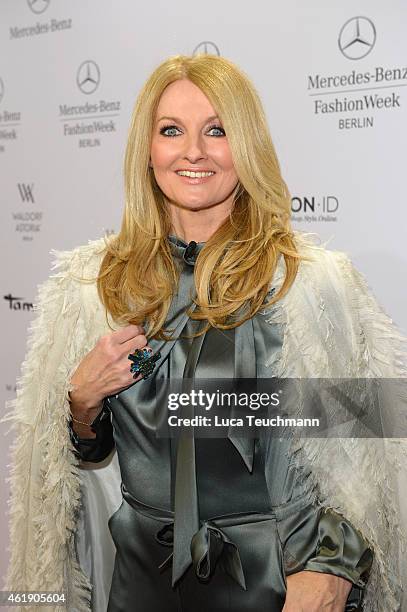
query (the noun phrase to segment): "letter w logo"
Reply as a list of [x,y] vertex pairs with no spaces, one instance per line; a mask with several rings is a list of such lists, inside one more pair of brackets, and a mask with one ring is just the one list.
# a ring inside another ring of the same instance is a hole
[[20,195],[22,201],[25,202],[31,201],[33,204],[34,202],[33,190],[34,184],[22,184],[18,183],[18,188]]

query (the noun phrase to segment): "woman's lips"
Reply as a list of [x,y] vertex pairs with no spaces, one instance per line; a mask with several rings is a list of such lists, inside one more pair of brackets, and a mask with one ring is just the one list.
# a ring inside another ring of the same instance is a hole
[[195,177],[183,176],[176,173],[177,177],[181,179],[184,182],[191,184],[197,184],[204,183],[208,181],[215,176],[215,174],[209,175],[211,176],[199,177]]

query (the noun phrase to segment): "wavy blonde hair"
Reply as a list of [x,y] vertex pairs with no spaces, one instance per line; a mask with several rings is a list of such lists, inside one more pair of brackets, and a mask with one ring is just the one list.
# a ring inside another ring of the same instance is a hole
[[[98,293],[108,312],[117,322],[144,325],[147,336],[168,340],[168,331],[164,327],[172,297],[177,288],[179,269],[174,263],[167,237],[171,231],[168,200],[159,187],[149,164],[152,133],[156,111],[162,93],[169,84],[180,79],[188,79],[202,90],[213,106],[226,132],[238,181],[233,197],[233,207],[228,217],[201,249],[194,268],[197,307],[190,315],[192,319],[207,321],[197,336],[213,326],[222,329],[230,329],[253,317],[259,309],[269,307],[286,294],[295,279],[300,259],[290,225],[291,197],[283,179],[260,99],[248,77],[229,60],[209,53],[193,56],[177,55],[169,58],[157,67],[144,85],[135,103],[127,144],[124,169],[126,202],[120,232],[106,241],[106,249],[97,280]],[[286,266],[285,278],[278,292],[265,302],[280,254],[284,257]]]

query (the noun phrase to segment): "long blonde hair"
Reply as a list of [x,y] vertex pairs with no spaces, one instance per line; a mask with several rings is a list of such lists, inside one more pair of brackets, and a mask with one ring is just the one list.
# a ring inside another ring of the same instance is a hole
[[[201,89],[213,106],[226,132],[236,173],[239,180],[233,195],[233,207],[229,216],[205,244],[198,256],[194,269],[197,307],[190,315],[192,319],[207,320],[202,333],[212,326],[228,330],[251,318],[261,308],[267,308],[285,295],[296,277],[300,256],[297,250],[290,224],[291,198],[282,176],[259,96],[247,76],[229,60],[209,53],[194,56],[176,55],[161,63],[150,76],[138,96],[132,116],[125,157],[125,208],[120,231],[106,242],[106,249],[97,280],[99,297],[114,320],[124,324],[131,323],[144,325],[147,336],[168,339],[168,332],[164,327],[172,297],[177,287],[179,271],[174,263],[167,237],[171,230],[168,200],[158,186],[149,163],[154,118],[161,95],[169,84],[180,79],[188,79]],[[286,266],[285,278],[278,292],[265,302],[280,253],[284,257]]]

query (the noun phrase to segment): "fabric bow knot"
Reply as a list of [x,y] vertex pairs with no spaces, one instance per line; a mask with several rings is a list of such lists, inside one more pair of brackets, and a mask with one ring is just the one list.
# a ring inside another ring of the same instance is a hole
[[[231,541],[226,534],[211,521],[204,521],[201,528],[194,535],[191,541],[191,551],[192,563],[196,574],[199,580],[208,582],[213,574],[218,563],[223,570],[227,573],[240,585],[242,589],[246,590],[246,584],[239,552],[236,544]],[[168,546],[173,546],[173,523],[164,526],[156,535],[156,540],[163,545]],[[158,568],[165,569],[168,565],[173,556],[173,552]]]
[[214,524],[209,521],[204,521],[202,526],[198,532],[193,536],[191,543],[191,551],[192,561],[198,578],[204,581],[208,581],[214,572],[218,561],[225,572],[229,574],[246,591],[246,586],[244,574],[238,549],[236,545],[227,537],[225,533]]

